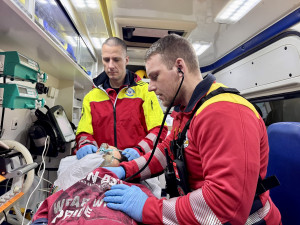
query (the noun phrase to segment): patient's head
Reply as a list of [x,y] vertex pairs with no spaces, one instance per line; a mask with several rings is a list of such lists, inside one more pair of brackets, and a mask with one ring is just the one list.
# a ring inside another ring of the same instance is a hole
[[120,150],[119,150],[113,146],[111,146],[105,143],[103,143],[98,150],[99,154],[103,154],[104,161],[101,163],[100,167],[118,167],[121,162],[126,161],[126,162],[128,161],[127,157],[122,154],[121,154]]

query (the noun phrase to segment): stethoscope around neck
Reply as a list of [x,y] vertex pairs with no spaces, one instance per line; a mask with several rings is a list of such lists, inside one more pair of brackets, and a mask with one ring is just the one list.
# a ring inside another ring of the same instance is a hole
[[146,163],[141,169],[131,176],[125,179],[124,181],[128,181],[130,180],[142,172],[148,165],[152,159],[154,154],[156,150],[157,145],[162,132],[163,127],[166,120],[166,118],[169,112],[172,107],[177,96],[182,85],[184,78],[184,73],[178,66],[178,72],[182,74],[182,79],[175,95],[172,100],[172,101],[166,111],[163,118],[157,138],[153,147],[153,149],[149,158]]

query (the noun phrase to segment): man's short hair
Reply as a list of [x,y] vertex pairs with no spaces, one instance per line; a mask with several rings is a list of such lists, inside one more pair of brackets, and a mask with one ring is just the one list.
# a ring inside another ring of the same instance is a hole
[[194,72],[200,69],[198,59],[196,55],[195,51],[192,45],[189,41],[184,38],[183,38],[176,34],[170,34],[160,39],[151,45],[149,49],[147,51],[145,57],[145,61],[149,60],[153,55],[160,54],[164,63],[167,67],[168,69],[172,69],[177,58],[183,58],[190,72]]
[[117,37],[111,37],[107,39],[106,39],[102,45],[103,47],[103,45],[116,46],[121,46],[125,53],[126,55],[127,53],[127,46],[125,42],[121,39]]

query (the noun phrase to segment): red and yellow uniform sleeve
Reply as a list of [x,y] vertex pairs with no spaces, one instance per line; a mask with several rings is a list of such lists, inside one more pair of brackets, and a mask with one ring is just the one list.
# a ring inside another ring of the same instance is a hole
[[[142,139],[138,144],[139,148],[140,147],[144,154],[148,152],[152,151],[153,147],[158,135],[164,115],[162,110],[159,104],[157,97],[154,92],[148,92],[148,85],[145,85],[144,90],[144,99],[143,106],[142,104],[145,120],[146,125],[148,132],[148,133],[145,138]],[[163,126],[163,128],[162,132],[160,136],[159,143],[163,141],[165,138],[167,134],[168,128],[167,130],[166,122]],[[139,80],[138,85],[140,81]]]
[[[94,132],[92,124],[92,117],[90,101],[98,101],[109,100],[109,96],[105,97],[106,96],[101,93],[102,91],[97,88],[94,88],[84,97],[82,107],[81,118],[78,125],[76,133],[76,136],[77,150],[84,146],[89,144],[98,147],[97,143],[93,136]],[[97,97],[100,96],[102,97]]]
[[[157,175],[158,175],[162,173],[167,164],[165,154],[165,149],[170,152],[169,146],[170,140],[174,139],[173,138],[173,135],[169,134],[167,137],[164,141],[157,146],[155,152],[151,161],[145,169],[139,174],[134,178],[139,179],[143,180]],[[152,152],[153,151],[150,151],[143,156],[129,162],[121,163],[121,166],[125,169],[126,173],[126,178],[130,177],[144,166],[148,160]]]

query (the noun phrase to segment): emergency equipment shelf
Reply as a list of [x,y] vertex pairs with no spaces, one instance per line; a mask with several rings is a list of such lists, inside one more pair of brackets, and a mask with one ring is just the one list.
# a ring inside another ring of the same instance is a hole
[[81,84],[90,86],[91,82],[91,79],[78,64],[73,61],[40,27],[13,2],[10,0],[3,0],[0,4],[0,17],[2,22],[0,28],[1,35],[0,38],[0,44],[6,48],[0,47],[0,49],[6,51],[15,50],[37,61],[42,69],[49,74],[61,80],[76,80]]
[[4,51],[17,51],[29,57],[38,62],[43,71],[59,80],[59,84],[64,83],[63,88],[59,87],[59,92],[62,97],[58,97],[58,102],[63,105],[69,119],[72,119],[73,109],[73,101],[77,89],[74,89],[74,83],[79,83],[82,87],[83,90],[87,91],[92,88],[92,80],[77,63],[70,58],[58,44],[54,42],[46,32],[42,29],[18,6],[12,0],[4,0],[0,2],[0,19],[2,22],[0,26],[0,49]]

